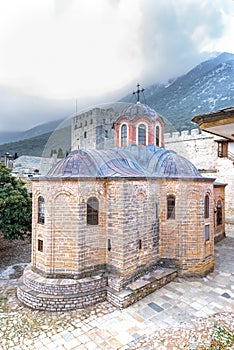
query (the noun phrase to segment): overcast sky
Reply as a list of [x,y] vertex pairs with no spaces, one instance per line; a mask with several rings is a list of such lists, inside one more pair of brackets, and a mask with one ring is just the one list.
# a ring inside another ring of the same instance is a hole
[[[14,88],[22,94],[51,99],[81,99],[118,91],[128,92],[129,87],[134,88],[138,81],[144,86],[158,82],[164,82],[169,78],[175,77],[186,72],[201,61],[209,57],[208,52],[219,51],[226,51],[234,53],[234,0],[229,0],[0,0],[0,87]],[[9,121],[4,121],[1,113],[0,128],[4,129]]]

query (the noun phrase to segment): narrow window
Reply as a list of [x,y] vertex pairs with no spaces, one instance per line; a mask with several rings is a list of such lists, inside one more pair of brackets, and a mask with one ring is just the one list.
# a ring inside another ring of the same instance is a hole
[[173,195],[168,195],[167,198],[167,219],[175,219],[175,196]]
[[155,203],[155,216],[157,220],[158,218],[158,203]]
[[38,240],[38,251],[43,252],[43,240],[39,239]]
[[204,218],[209,218],[209,195],[206,195],[205,198],[205,207],[204,214]]
[[139,250],[143,249],[142,248],[142,240],[140,238],[138,244],[139,246]]
[[146,146],[146,126],[144,124],[140,124],[138,128],[138,145],[142,146]]
[[209,241],[210,239],[210,225],[205,225],[205,241]]
[[121,147],[126,147],[127,145],[127,125],[125,124],[124,123],[121,127]]
[[85,140],[87,137],[87,132],[85,130],[84,135]]
[[218,200],[217,205],[217,218],[216,216],[217,222],[217,226],[222,224],[222,201],[220,200]]
[[45,220],[45,210],[44,212],[45,206],[44,199],[41,195],[38,199],[38,223],[43,224],[44,224]]
[[107,242],[107,247],[108,251],[111,251],[111,241],[109,238]]
[[87,202],[87,224],[90,225],[98,225],[99,207],[99,203],[97,198],[95,197],[90,197]]
[[155,139],[156,143],[156,146],[159,146],[160,144],[160,131],[159,126],[156,126],[156,141]]

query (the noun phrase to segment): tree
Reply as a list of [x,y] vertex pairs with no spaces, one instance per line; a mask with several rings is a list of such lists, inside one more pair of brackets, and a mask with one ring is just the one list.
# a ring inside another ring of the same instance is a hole
[[0,164],[0,231],[3,235],[5,239],[9,240],[20,239],[24,239],[24,235],[30,232],[31,234],[31,226],[32,204],[31,199],[25,186],[23,181],[18,179],[11,174],[11,170],[6,168],[4,165]]

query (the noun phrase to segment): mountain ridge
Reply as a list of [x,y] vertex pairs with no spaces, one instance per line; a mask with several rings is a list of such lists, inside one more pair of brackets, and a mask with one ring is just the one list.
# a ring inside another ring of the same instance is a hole
[[[148,105],[159,113],[164,119],[166,123],[166,132],[186,130],[190,130],[198,126],[191,122],[194,115],[202,114],[234,106],[234,54],[224,52],[215,57],[202,62],[186,73],[178,78],[170,79],[167,84],[154,84],[145,88],[144,94]],[[20,133],[17,137],[28,137],[28,148],[32,151],[34,148],[29,144],[33,142],[32,136],[43,136],[43,129],[49,138],[51,134],[63,120],[59,119],[51,122],[45,123]],[[15,149],[14,151],[22,155],[23,149],[27,152],[27,139],[25,139],[24,148],[21,147],[20,153],[17,151],[19,144],[10,145],[11,143],[0,145],[0,155],[10,151],[6,148]],[[122,102],[133,102],[134,96],[129,94],[120,100]],[[66,122],[66,137],[70,138],[69,119]],[[35,155],[43,153],[42,144],[45,148],[45,141],[41,141],[40,151],[37,150]],[[68,144],[63,136],[62,141],[67,145],[63,151],[66,152],[68,148]],[[55,142],[53,147],[58,148]],[[2,134],[0,132],[0,140]]]

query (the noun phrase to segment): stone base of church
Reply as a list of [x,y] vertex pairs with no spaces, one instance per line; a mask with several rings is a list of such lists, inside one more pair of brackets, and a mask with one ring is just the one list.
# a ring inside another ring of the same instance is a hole
[[124,308],[132,304],[165,285],[173,280],[177,275],[177,270],[169,268],[158,268],[142,276],[133,282],[129,284],[122,290],[118,290],[119,278],[114,276],[102,274],[80,279],[56,279],[44,277],[37,273],[33,272],[30,265],[25,270],[17,289],[17,297],[22,303],[34,309],[52,311],[68,311],[74,309],[80,309],[97,304],[106,300],[119,308]]
[[74,309],[80,309],[97,304],[98,303],[106,300],[107,290],[107,277],[100,275],[78,279],[57,279],[44,277],[37,273],[33,272],[30,265],[26,267],[17,289],[17,298],[24,304],[35,309],[53,311],[66,311]]

